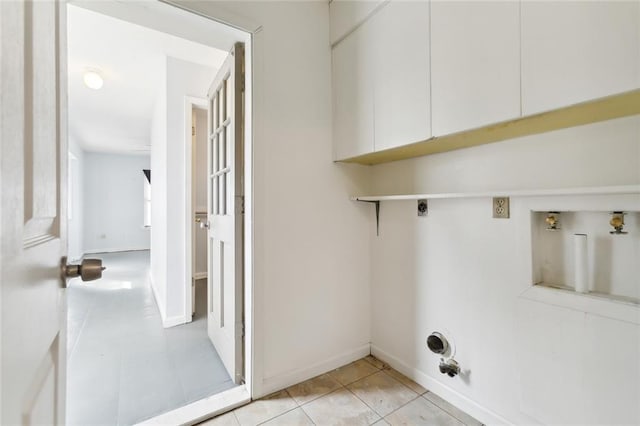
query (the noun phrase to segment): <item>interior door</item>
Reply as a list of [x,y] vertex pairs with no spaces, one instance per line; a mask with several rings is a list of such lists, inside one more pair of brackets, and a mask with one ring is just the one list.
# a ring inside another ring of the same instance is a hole
[[1,425],[27,425],[64,424],[66,343],[65,338],[65,295],[61,279],[61,258],[66,252],[66,189],[67,161],[66,130],[66,6],[63,1],[0,1],[1,115],[0,166],[1,188],[0,204],[1,248],[0,254],[1,344]]
[[243,382],[243,205],[244,201],[243,186],[243,120],[244,112],[243,89],[244,44],[237,43],[218,72],[208,92],[208,214],[209,218],[208,243],[208,334],[232,379],[237,383]]

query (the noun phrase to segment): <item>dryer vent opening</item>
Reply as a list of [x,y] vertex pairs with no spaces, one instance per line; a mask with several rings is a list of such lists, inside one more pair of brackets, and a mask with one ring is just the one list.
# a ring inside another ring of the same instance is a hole
[[449,348],[449,344],[447,340],[441,333],[437,332],[433,332],[432,334],[428,336],[427,341],[427,345],[430,350],[434,353],[442,355],[446,353]]

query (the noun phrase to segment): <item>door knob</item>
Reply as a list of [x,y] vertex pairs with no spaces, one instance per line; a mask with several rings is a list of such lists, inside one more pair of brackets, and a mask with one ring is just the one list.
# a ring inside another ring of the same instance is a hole
[[106,267],[102,266],[102,259],[83,259],[80,265],[67,264],[67,258],[63,256],[62,261],[61,272],[63,280],[80,276],[82,281],[91,281],[99,279],[102,277],[102,271],[106,269]]
[[207,221],[202,221],[202,219],[198,217],[198,218],[195,219],[195,222],[198,223],[200,228],[204,229],[208,229],[209,227],[209,222]]

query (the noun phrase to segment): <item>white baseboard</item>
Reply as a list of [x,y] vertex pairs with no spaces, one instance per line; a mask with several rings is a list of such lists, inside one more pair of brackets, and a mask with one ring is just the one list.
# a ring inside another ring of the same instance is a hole
[[188,322],[184,315],[179,316],[167,317],[164,304],[159,303],[159,299],[156,288],[153,281],[151,273],[149,271],[149,278],[150,284],[152,291],[153,296],[160,313],[162,322],[164,328],[168,328],[179,325],[184,324]]
[[289,372],[264,379],[262,385],[262,395],[256,395],[256,398],[264,396],[309,379],[337,368],[364,357],[370,354],[370,345],[367,344],[315,364]]
[[198,272],[193,275],[193,279],[198,280],[202,279],[206,279],[208,275],[207,272]]
[[390,365],[392,367],[453,405],[463,411],[485,424],[492,425],[512,425],[513,423],[447,386],[419,370],[409,366],[397,357],[373,345],[371,347],[371,354]]
[[146,251],[150,250],[150,247],[135,247],[133,248],[111,248],[93,249],[87,250],[85,251],[85,255],[91,254],[110,253],[122,252],[137,251]]
[[[78,262],[85,258],[88,255],[106,253],[128,252],[133,251],[149,251],[151,248],[133,248],[131,249],[92,249],[84,252],[76,256],[69,255],[69,261],[74,262]],[[205,277],[206,279],[206,272]]]
[[169,328],[175,326],[184,324],[188,322],[186,318],[183,316],[175,316],[171,317],[163,318],[163,327],[165,328]]

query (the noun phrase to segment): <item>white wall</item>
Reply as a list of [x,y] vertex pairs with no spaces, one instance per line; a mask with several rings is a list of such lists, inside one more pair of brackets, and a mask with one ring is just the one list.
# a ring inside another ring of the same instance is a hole
[[83,213],[84,205],[83,201],[84,171],[84,151],[73,137],[69,136],[69,153],[73,156],[69,158],[69,175],[71,190],[68,195],[71,208],[68,223],[68,257],[70,261],[78,261],[84,255],[83,218]]
[[[542,197],[538,199],[511,198],[511,220],[491,219],[491,199],[430,200],[428,218],[416,217],[416,202],[382,202],[379,238],[372,238],[372,352],[413,377],[419,382],[489,424],[505,421],[521,425],[539,422],[550,424],[639,424],[638,402],[640,398],[640,320],[633,322],[604,317],[583,309],[530,300],[525,293],[532,283],[530,209],[567,207],[568,197]],[[636,184],[640,183],[640,118],[633,117],[372,167],[375,193],[419,193]],[[438,372],[438,357],[426,349],[425,338],[434,330],[443,331],[456,342],[457,357],[465,374],[452,379]],[[624,199],[600,197],[579,197],[570,202],[586,208],[606,210],[625,205]],[[640,203],[636,195],[632,204],[637,210]],[[635,318],[640,319],[640,311],[635,306]],[[614,303],[609,309],[625,309]]]
[[185,253],[186,218],[185,213],[186,204],[185,143],[185,131],[192,123],[185,123],[185,96],[206,98],[207,91],[215,76],[215,69],[168,57],[167,62],[167,213],[167,239],[170,243],[167,247],[167,262],[169,266],[167,272],[167,318],[186,318],[185,303],[186,276]]
[[167,114],[166,67],[162,67],[157,71],[162,73],[161,86],[157,88],[157,97],[150,126],[151,144],[151,218],[150,241],[152,249],[150,255],[150,264],[151,284],[162,318],[166,318],[167,250],[167,198],[166,193],[167,171]]
[[167,57],[164,71],[166,80],[165,87],[160,88],[151,125],[152,129],[152,147],[151,151],[152,177],[152,220],[151,233],[152,237],[151,268],[152,285],[165,327],[186,322],[188,313],[185,307],[185,300],[187,287],[185,257],[186,186],[185,163],[185,134],[191,123],[185,124],[185,107],[186,97],[206,98],[207,91],[215,75],[215,69],[173,58]]
[[144,227],[144,176],[142,169],[150,169],[150,160],[148,155],[133,155],[86,152],[84,156],[84,177],[83,196],[84,210],[83,229],[85,253],[93,253],[132,250],[150,249],[150,239],[149,230]]
[[[369,305],[369,224],[371,220],[371,206],[356,205],[348,200],[349,194],[366,192],[369,171],[366,167],[338,165],[332,163],[331,120],[331,91],[328,4],[323,2],[186,2],[182,5],[216,17],[222,14],[263,27],[254,38],[254,133],[253,146],[253,269],[255,369],[254,397],[276,390],[336,367],[367,353],[370,339]],[[179,203],[183,196],[178,194],[174,199]],[[184,176],[174,175],[177,180]]]

